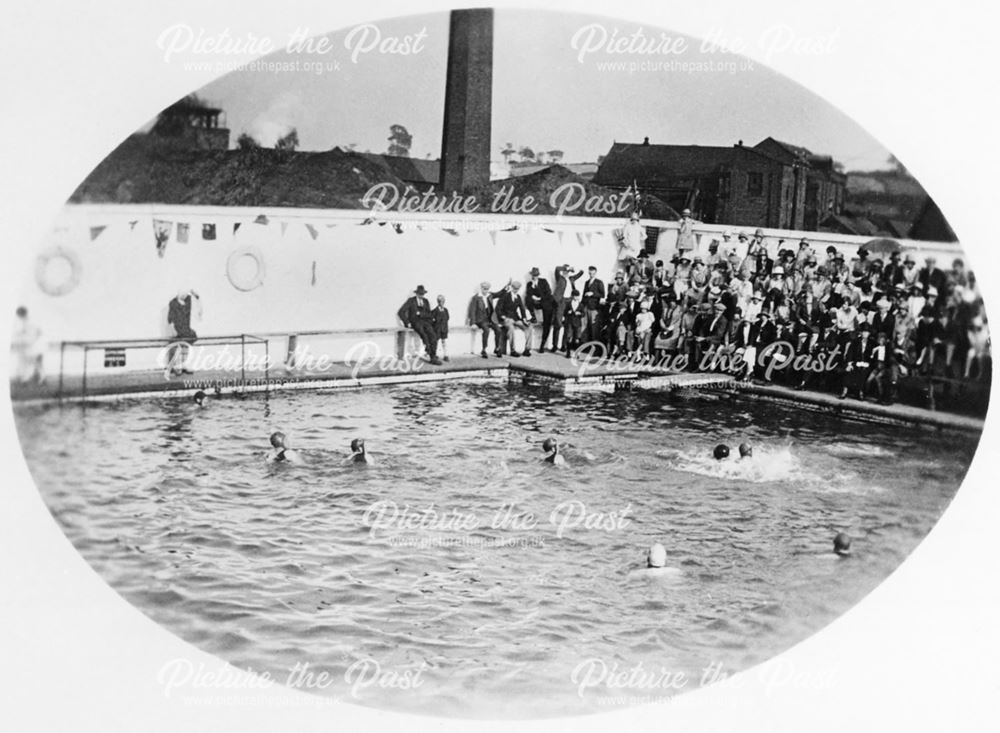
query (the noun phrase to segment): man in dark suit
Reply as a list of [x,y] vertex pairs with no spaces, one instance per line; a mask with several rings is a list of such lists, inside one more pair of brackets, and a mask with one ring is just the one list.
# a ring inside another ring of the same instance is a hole
[[494,334],[495,356],[501,356],[502,335],[501,330],[494,318],[494,308],[490,282],[482,282],[480,288],[480,292],[473,296],[469,304],[467,319],[468,324],[481,330],[482,345],[481,358],[488,358],[487,349],[490,332]]
[[904,272],[904,268],[900,260],[900,253],[894,250],[890,255],[888,264],[883,267],[881,275],[881,280],[883,284],[883,290],[888,291],[903,283]]
[[437,357],[437,338],[434,326],[434,318],[431,307],[425,296],[427,292],[423,285],[418,285],[414,292],[415,294],[407,300],[399,310],[397,314],[405,327],[411,329],[418,334],[425,346],[430,363],[437,365],[443,364]]
[[947,283],[947,277],[943,270],[936,266],[936,258],[933,256],[928,256],[925,261],[925,267],[921,269],[918,275],[918,280],[923,290],[924,295],[927,296],[932,287],[939,293],[943,292]]
[[[539,312],[542,318],[542,332],[540,344],[538,349],[540,353],[544,353],[549,335],[552,330],[555,304],[550,286],[547,280],[540,277],[540,268],[534,267],[530,271],[531,279],[526,286],[525,295],[526,303],[533,322],[537,322]],[[530,343],[526,346],[530,349]]]
[[525,348],[523,356],[530,357],[531,328],[529,322],[529,318],[523,301],[519,293],[522,283],[513,280],[500,294],[496,306],[496,314],[504,330],[509,347],[509,355],[514,358],[522,355],[515,350],[514,333],[515,329],[522,329],[525,333]]
[[552,351],[560,349],[560,330],[566,318],[566,313],[570,304],[570,296],[568,291],[575,289],[575,283],[583,274],[582,270],[574,273],[574,269],[569,264],[555,267],[555,276],[552,295],[554,304]]
[[601,333],[600,310],[606,295],[604,283],[596,276],[597,268],[593,265],[588,268],[588,278],[583,287],[582,296],[582,305],[586,314],[585,321],[585,340],[590,341],[600,341]]

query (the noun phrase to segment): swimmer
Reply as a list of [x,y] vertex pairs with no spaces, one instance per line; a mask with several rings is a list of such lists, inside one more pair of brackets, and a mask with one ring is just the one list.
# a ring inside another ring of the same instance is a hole
[[714,448],[713,453],[713,457],[717,460],[722,460],[729,457],[730,453],[730,450],[728,446],[723,444],[719,444]]
[[678,568],[670,567],[666,567],[667,557],[666,551],[663,545],[659,543],[655,543],[648,549],[646,559],[646,567],[634,570],[629,573],[630,577],[656,577],[670,575],[674,575],[681,572]]
[[744,443],[739,444],[739,454],[741,459],[753,457],[753,451],[752,446],[748,443]]
[[204,407],[207,396],[205,392],[199,389],[193,396],[192,398],[195,404],[199,407]]
[[267,462],[276,463],[284,462],[295,463],[301,462],[298,453],[291,449],[287,446],[285,433],[279,432],[273,432],[270,438],[272,449],[268,454],[266,458]]
[[838,556],[845,557],[851,555],[851,537],[844,532],[839,532],[834,539],[834,551]]
[[367,464],[372,462],[366,451],[364,438],[356,438],[352,440],[350,447],[352,452],[346,462],[351,463],[363,463]]
[[553,438],[548,438],[541,444],[546,454],[542,461],[555,465],[566,465],[565,459],[559,451],[559,445],[557,439]]

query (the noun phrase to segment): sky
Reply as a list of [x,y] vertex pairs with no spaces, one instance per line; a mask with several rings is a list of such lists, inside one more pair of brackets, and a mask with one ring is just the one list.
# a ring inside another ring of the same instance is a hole
[[[647,135],[652,143],[729,146],[742,139],[750,146],[769,136],[832,156],[849,170],[884,168],[890,152],[842,113],[803,87],[743,57],[701,50],[702,39],[686,38],[661,28],[590,15],[499,9],[495,11],[492,140],[495,161],[507,142],[539,151],[562,149],[565,163],[596,161],[615,142],[641,142]],[[248,132],[267,146],[293,127],[297,129],[301,150],[327,150],[336,146],[386,153],[390,125],[401,124],[412,134],[412,158],[440,157],[449,15],[439,13],[398,18],[329,33],[327,51],[303,47],[287,51],[284,39],[275,39],[282,49],[264,59],[275,66],[232,72],[194,92],[225,111],[233,145],[240,132]],[[611,53],[616,40],[626,52]]]

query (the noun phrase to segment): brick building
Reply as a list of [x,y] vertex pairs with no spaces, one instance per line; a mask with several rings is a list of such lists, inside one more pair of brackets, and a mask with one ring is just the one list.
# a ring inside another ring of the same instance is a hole
[[744,146],[741,142],[732,147],[710,146],[653,145],[647,139],[641,144],[615,143],[603,160],[593,180],[599,185],[623,190],[636,183],[641,192],[653,194],[677,210],[690,207],[695,218],[707,223],[798,229],[816,229],[823,217],[819,214],[825,207],[842,205],[844,177],[834,169],[833,161],[769,138],[754,147]]

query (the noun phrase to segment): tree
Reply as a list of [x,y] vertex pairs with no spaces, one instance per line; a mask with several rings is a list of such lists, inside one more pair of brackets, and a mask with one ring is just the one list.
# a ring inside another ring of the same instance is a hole
[[261,147],[258,141],[245,132],[242,132],[237,139],[237,147],[241,150],[246,150],[257,149]]
[[523,161],[535,161],[535,152],[529,147],[525,146],[518,149],[518,154]]
[[501,152],[502,157],[504,158],[504,162],[509,165],[511,156],[513,156],[517,151],[510,142],[506,142],[504,148]]
[[412,143],[412,136],[403,125],[393,124],[390,128],[389,145],[387,155],[408,157]]
[[293,127],[286,135],[277,140],[274,147],[276,150],[289,151],[293,151],[299,146],[299,140],[296,128]]

